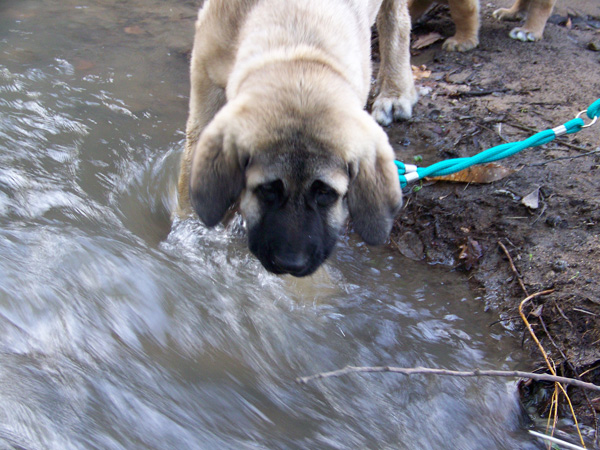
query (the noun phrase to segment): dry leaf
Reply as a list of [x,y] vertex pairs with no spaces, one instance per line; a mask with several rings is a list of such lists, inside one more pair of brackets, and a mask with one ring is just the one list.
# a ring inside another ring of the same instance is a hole
[[521,202],[522,204],[531,209],[537,209],[539,206],[539,188],[537,188],[529,194],[522,199]]
[[504,178],[509,175],[515,172],[515,170],[507,168],[496,163],[488,163],[488,164],[473,166],[450,175],[435,177],[429,177],[428,179],[434,180],[456,182],[481,184],[494,182]]
[[471,91],[471,88],[467,85],[455,84],[451,84],[444,82],[439,82],[438,84],[439,88],[445,90],[448,96],[454,96],[458,95],[462,93],[467,93]]
[[128,34],[136,35],[140,35],[145,33],[143,29],[137,25],[132,25],[134,26],[129,26],[124,28],[124,32]]
[[432,71],[427,69],[425,65],[422,65],[418,67],[416,66],[411,66],[412,68],[412,72],[414,80],[419,80],[429,78],[431,75]]
[[480,244],[469,236],[465,244],[458,246],[461,250],[459,257],[460,259],[465,261],[465,267],[468,271],[474,266],[481,257],[483,253]]
[[442,35],[436,32],[432,32],[428,34],[420,36],[413,42],[412,47],[414,49],[421,49],[431,45],[436,42],[443,39]]

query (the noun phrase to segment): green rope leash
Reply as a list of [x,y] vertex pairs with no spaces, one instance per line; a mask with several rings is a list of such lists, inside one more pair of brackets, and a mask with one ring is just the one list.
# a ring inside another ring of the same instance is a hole
[[[409,183],[428,177],[449,175],[458,172],[474,165],[493,162],[513,155],[527,148],[539,146],[550,142],[559,136],[577,132],[594,124],[600,116],[600,98],[584,110],[579,112],[575,118],[555,128],[542,131],[522,141],[502,144],[491,148],[471,157],[459,158],[442,161],[424,168],[395,160],[402,189]],[[580,116],[585,112],[592,121],[587,126]]]

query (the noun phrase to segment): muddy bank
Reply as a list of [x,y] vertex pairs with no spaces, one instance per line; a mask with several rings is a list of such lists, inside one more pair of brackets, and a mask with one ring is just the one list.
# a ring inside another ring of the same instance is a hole
[[[553,288],[554,293],[532,299],[523,307],[543,346],[563,374],[600,384],[600,302],[598,269],[600,265],[600,123],[574,135],[565,136],[541,147],[527,150],[499,163],[515,172],[489,185],[426,181],[412,185],[406,190],[405,205],[393,231],[392,242],[407,258],[446,265],[466,272],[487,307],[497,309],[505,320],[504,325],[519,330],[524,329],[518,310],[519,303],[528,295]],[[497,22],[491,18],[491,11],[510,2],[482,5],[482,23],[479,48],[465,54],[448,53],[441,50],[441,42],[413,53],[413,63],[431,72],[417,83],[425,92],[416,107],[413,119],[390,127],[388,133],[400,160],[425,166],[441,160],[472,155],[497,144],[525,139],[535,132],[565,123],[600,97],[600,53],[596,44],[600,38],[600,4],[593,0],[581,0],[557,7],[540,43],[522,43],[507,38],[514,24]],[[446,8],[438,7],[412,32],[417,37],[436,31],[448,37],[454,30]],[[588,393],[588,402],[577,393],[579,415],[590,425],[594,422],[594,406],[599,407],[597,395]],[[524,345],[532,352],[531,368],[545,370],[543,359],[530,337],[524,333]],[[537,206],[523,199],[538,198]]]

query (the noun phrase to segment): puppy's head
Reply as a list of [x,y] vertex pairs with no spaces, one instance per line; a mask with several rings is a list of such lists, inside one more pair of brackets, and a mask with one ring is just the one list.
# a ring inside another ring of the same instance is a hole
[[228,209],[239,200],[239,207],[247,225],[249,248],[267,270],[277,274],[288,273],[298,277],[312,274],[330,255],[350,213],[355,229],[367,244],[381,244],[387,240],[395,214],[401,203],[401,194],[393,152],[384,133],[366,113],[360,116],[360,124],[344,123],[343,127],[333,129],[329,126],[272,128],[268,130],[255,128],[254,124],[226,112],[219,114],[204,131],[194,151],[190,176],[190,196],[193,207],[206,225],[213,226],[220,222]]

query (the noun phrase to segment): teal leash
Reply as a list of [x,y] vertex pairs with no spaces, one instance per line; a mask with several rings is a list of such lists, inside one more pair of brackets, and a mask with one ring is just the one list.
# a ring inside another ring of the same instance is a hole
[[[449,175],[460,171],[475,165],[493,162],[509,157],[527,148],[539,146],[547,143],[562,135],[574,133],[591,126],[600,118],[600,98],[586,109],[578,113],[575,118],[555,128],[542,131],[522,141],[502,144],[491,148],[471,157],[450,159],[436,163],[427,167],[420,167],[410,164],[406,164],[400,161],[395,160],[402,189],[410,183],[424,178]],[[591,121],[586,125],[581,116],[584,112]]]

